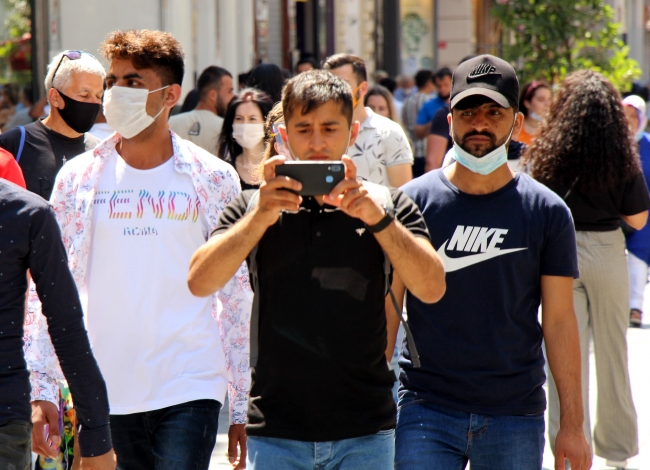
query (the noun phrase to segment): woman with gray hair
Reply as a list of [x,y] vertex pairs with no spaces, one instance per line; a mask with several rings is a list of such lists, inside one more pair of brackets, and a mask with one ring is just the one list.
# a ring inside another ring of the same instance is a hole
[[49,114],[46,118],[24,126],[20,126],[0,135],[0,146],[13,154],[22,169],[28,189],[48,200],[53,187],[55,176],[66,161],[84,152],[93,149],[100,141],[87,133],[93,125],[101,107],[105,70],[99,61],[87,52],[68,50],[56,55],[49,64],[45,80],[45,88],[50,108]]

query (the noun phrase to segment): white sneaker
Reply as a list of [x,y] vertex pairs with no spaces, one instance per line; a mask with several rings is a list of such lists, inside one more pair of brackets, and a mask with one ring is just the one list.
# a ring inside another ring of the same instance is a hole
[[626,460],[620,461],[610,460],[606,460],[606,465],[609,467],[613,467],[617,469],[626,469],[627,467],[628,461]]

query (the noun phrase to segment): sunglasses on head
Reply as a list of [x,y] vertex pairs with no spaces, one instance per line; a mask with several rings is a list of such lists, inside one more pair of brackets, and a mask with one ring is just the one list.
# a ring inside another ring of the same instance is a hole
[[82,54],[86,54],[94,58],[91,54],[83,51],[75,50],[67,50],[63,52],[55,70],[52,77],[52,85],[53,87],[55,77],[57,72],[60,67],[63,60],[66,56],[70,60],[77,60],[81,58]]

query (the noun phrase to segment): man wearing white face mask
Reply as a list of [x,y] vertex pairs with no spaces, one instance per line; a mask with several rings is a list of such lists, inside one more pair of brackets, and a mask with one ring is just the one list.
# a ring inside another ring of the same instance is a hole
[[[216,438],[219,412],[228,389],[230,394],[232,462],[237,458],[237,442],[245,456],[244,425],[250,376],[248,364],[248,319],[252,297],[246,269],[243,265],[216,295],[200,299],[192,295],[187,285],[188,264],[194,251],[206,241],[227,203],[239,194],[239,179],[231,167],[190,142],[181,139],[167,128],[168,113],[179,99],[184,70],[183,52],[179,42],[168,33],[144,30],[111,33],[102,46],[110,66],[104,103],[105,118],[116,134],[94,150],[79,157],[58,174],[52,200],[70,259],[70,266],[85,305],[86,322],[93,350],[106,377],[111,413],[110,420],[119,469],[207,469]],[[42,328],[33,328],[27,332],[35,346],[27,352],[32,368],[32,388],[42,388],[57,376],[58,365],[47,354],[49,339]],[[38,311],[39,303],[32,300],[29,311]]]
[[[577,323],[573,307],[573,278],[578,276],[575,233],[570,211],[558,196],[526,175],[511,171],[507,164],[507,149],[511,136],[521,128],[523,116],[516,110],[519,87],[514,69],[505,61],[485,54],[460,64],[453,76],[449,122],[454,144],[452,151],[456,162],[441,170],[432,171],[402,187],[420,208],[432,235],[432,242],[446,265],[447,292],[440,302],[428,306],[407,292],[406,302],[409,323],[420,354],[421,368],[414,368],[408,348],[404,346],[400,363],[402,370],[396,440],[396,469],[435,469],[464,468],[469,460],[472,467],[514,470],[541,468],[544,445],[545,376],[542,343],[544,339],[550,369],[557,381],[563,419],[556,443],[557,468],[564,468],[564,458],[570,461],[572,470],[590,469],[591,453],[582,429],[581,367]],[[388,311],[389,333],[388,351],[392,351],[397,325]],[[393,292],[401,300],[406,289],[398,276],[393,277]],[[541,326],[538,321],[539,302],[543,303]]]

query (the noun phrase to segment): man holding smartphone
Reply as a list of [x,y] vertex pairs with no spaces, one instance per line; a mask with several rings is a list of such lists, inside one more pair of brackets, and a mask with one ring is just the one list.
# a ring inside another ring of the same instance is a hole
[[[430,243],[424,222],[413,202],[398,190],[391,190],[392,204],[382,206],[371,193],[371,186],[357,180],[353,160],[343,154],[359,133],[359,123],[352,120],[352,94],[348,84],[327,72],[314,70],[299,75],[287,83],[282,99],[286,130],[285,141],[294,158],[303,161],[343,161],[346,176],[329,194],[304,198],[295,193],[304,189],[300,182],[285,176],[276,176],[276,169],[286,158],[278,155],[264,162],[264,180],[258,193],[245,191],[227,207],[210,239],[192,258],[188,283],[193,294],[206,297],[226,283],[245,259],[258,267],[250,273],[257,278],[257,301],[259,306],[258,343],[259,359],[252,372],[253,383],[248,413],[248,466],[254,470],[331,468],[346,469],[393,469],[395,408],[391,393],[394,380],[384,357],[386,338],[384,252],[412,293],[426,303],[438,302],[445,290],[443,264]],[[252,197],[258,197],[257,204],[248,206]]]

